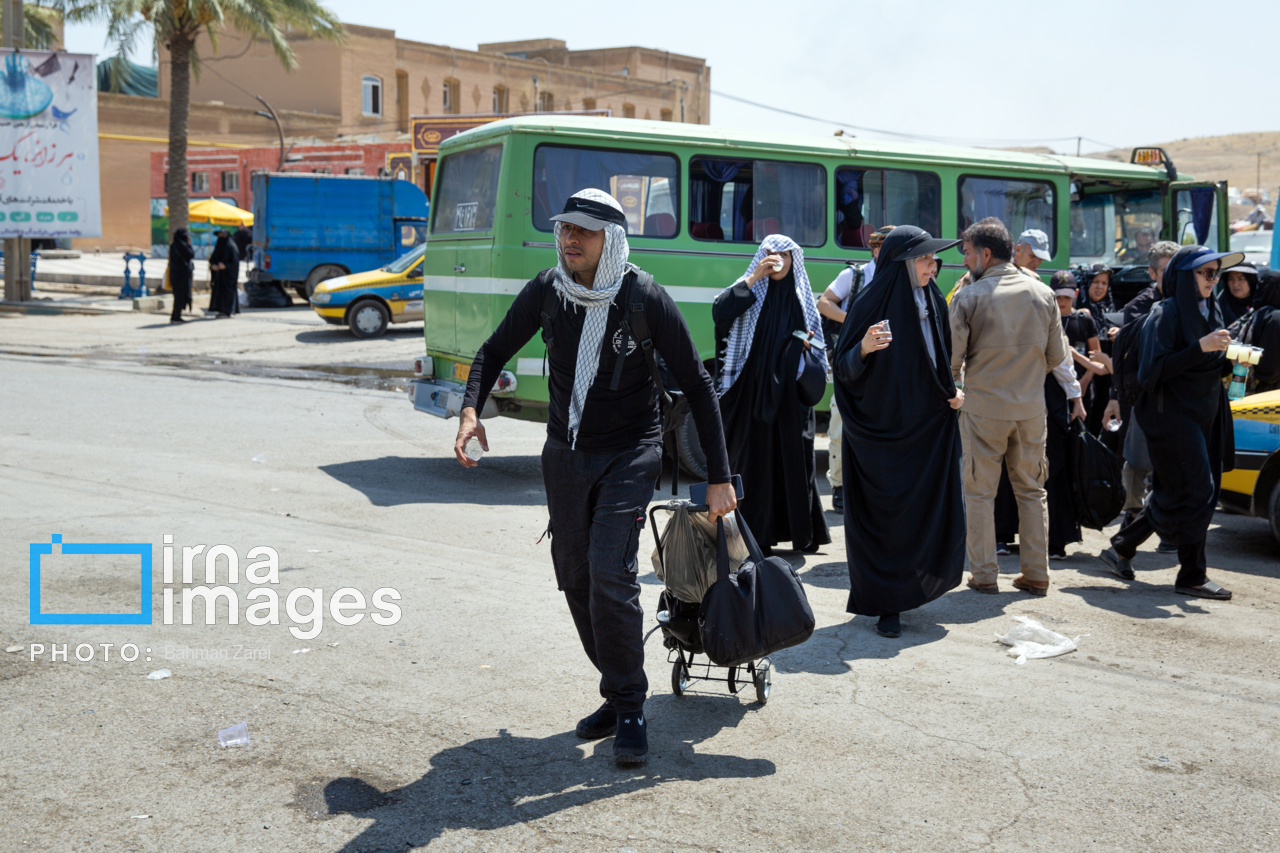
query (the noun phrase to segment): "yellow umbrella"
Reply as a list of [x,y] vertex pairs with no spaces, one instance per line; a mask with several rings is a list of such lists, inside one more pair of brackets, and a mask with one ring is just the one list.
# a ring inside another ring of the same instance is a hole
[[[215,225],[234,226],[244,225],[252,226],[254,218],[252,213],[213,198],[209,198],[189,203],[189,220],[195,222],[208,222]],[[166,216],[169,210],[166,206]]]

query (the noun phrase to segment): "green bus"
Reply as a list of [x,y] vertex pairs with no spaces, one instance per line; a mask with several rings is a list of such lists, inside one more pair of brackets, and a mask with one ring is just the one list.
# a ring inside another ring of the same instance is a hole
[[[937,236],[954,235],[988,215],[1002,219],[1014,235],[1033,227],[1049,235],[1052,257],[1040,273],[1101,263],[1117,268],[1116,289],[1146,287],[1144,247],[1159,239],[1227,246],[1226,185],[1182,180],[1161,149],[1136,149],[1131,162],[833,137],[790,136],[685,124],[604,118],[531,115],[494,122],[452,137],[440,147],[424,266],[424,357],[417,359],[410,395],[416,409],[445,418],[458,415],[471,360],[529,279],[557,262],[551,220],[570,194],[590,186],[617,197],[626,214],[632,261],[652,274],[675,297],[709,369],[715,360],[710,304],[719,292],[743,274],[764,235],[782,232],[802,246],[811,283],[821,293],[847,264],[869,262],[868,236],[883,224],[914,224]],[[506,369],[482,415],[546,421],[548,397],[543,342],[536,336]],[[947,293],[963,272],[959,248],[943,252],[939,286]],[[692,419],[686,419],[688,432],[679,439],[699,463]]]

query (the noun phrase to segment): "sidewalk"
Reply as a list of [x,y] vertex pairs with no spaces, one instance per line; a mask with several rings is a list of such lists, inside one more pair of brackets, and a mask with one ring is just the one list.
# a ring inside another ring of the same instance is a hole
[[[119,287],[123,285],[125,264],[123,253],[103,253],[98,255],[87,253],[78,258],[39,258],[36,267],[36,283],[43,282]],[[168,261],[160,258],[148,258],[144,263],[148,287],[154,292],[163,281]],[[193,278],[196,289],[207,289],[209,280],[208,260],[194,260]],[[139,261],[133,259],[130,263],[132,284],[137,285]],[[241,262],[239,281],[246,282],[247,264]]]

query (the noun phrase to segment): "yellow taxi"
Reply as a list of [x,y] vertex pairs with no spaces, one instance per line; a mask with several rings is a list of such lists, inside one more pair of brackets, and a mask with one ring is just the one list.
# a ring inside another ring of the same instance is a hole
[[1231,404],[1236,448],[1235,470],[1223,474],[1220,501],[1225,509],[1246,515],[1268,519],[1273,535],[1280,543],[1280,390],[1243,397]]
[[423,319],[423,260],[426,248],[424,242],[388,265],[376,270],[338,277],[319,282],[309,301],[314,311],[328,323],[347,326],[357,338],[373,338],[385,333],[390,323],[401,323]]

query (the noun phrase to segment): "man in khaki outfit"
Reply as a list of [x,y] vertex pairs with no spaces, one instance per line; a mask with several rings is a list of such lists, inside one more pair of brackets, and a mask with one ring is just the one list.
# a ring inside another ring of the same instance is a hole
[[967,550],[971,576],[967,585],[982,592],[998,593],[994,505],[1003,460],[1006,464],[1018,505],[1021,573],[1013,582],[1014,587],[1038,596],[1048,594],[1048,515],[1044,484],[1047,479],[1045,377],[1066,358],[1066,344],[1053,292],[1037,279],[1025,275],[1012,264],[1013,241],[1006,227],[996,218],[987,218],[967,228],[963,235],[963,252],[974,282],[956,294],[949,308],[953,342],[952,370],[958,386],[963,378],[965,401],[960,415],[967,517]]

